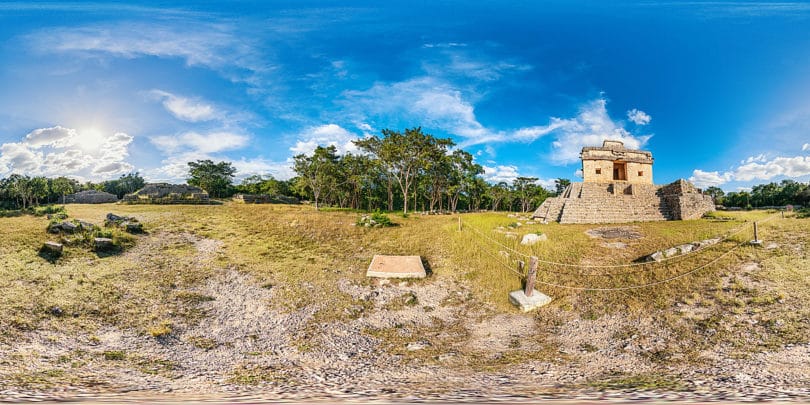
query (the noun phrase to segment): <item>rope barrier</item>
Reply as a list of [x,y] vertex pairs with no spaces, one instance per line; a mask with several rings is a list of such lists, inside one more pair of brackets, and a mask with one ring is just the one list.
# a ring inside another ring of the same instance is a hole
[[[619,268],[643,266],[650,264],[646,262],[634,263],[629,263],[613,265],[587,265],[568,263],[555,262],[538,258],[538,263],[564,267],[589,268]],[[528,259],[530,256],[506,245],[483,233],[474,226],[468,225],[461,230],[467,228],[471,229],[479,235],[503,248],[520,256]],[[681,259],[687,256],[700,252],[705,252],[707,249],[699,249],[665,258],[654,263],[661,263],[668,262],[675,259]],[[746,222],[730,232],[711,239],[718,239],[725,240],[740,233],[751,223]],[[757,222],[762,223],[768,222],[774,218],[779,214],[775,214],[765,219]],[[615,275],[624,274],[632,274],[629,272],[624,273],[614,273]],[[714,249],[715,245],[708,249]]]
[[[535,280],[537,284],[545,285],[551,287],[579,291],[625,291],[651,287],[667,283],[695,273],[717,262],[748,242],[744,241],[738,243],[727,251],[706,263],[690,270],[661,280],[632,286],[603,288],[593,287],[574,287],[553,283]],[[610,268],[657,264],[665,261],[650,263],[634,263],[627,265],[606,265],[602,266],[592,265],[577,265],[538,260],[541,263],[571,267],[592,268]],[[521,277],[526,276],[502,261],[497,255],[490,252],[486,247],[479,243],[474,239],[470,240],[479,247],[479,251],[485,253],[495,259],[496,263]],[[560,274],[575,276],[615,276],[640,272],[638,271],[619,273],[597,274],[578,273],[556,272],[552,270],[546,270],[545,273]],[[528,259],[530,256],[509,247],[485,235],[474,227],[467,226],[480,235],[494,243]],[[746,222],[733,232],[721,236],[721,240],[725,240],[741,232],[750,224]],[[705,249],[674,256],[668,259],[687,256],[692,253],[705,252]],[[757,223],[767,223],[779,214],[775,214]],[[719,243],[711,247],[714,249]]]

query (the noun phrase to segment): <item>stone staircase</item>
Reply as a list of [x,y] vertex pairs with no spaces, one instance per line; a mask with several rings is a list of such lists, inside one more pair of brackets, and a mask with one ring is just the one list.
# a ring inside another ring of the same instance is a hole
[[659,186],[621,183],[571,183],[559,197],[549,198],[534,212],[533,217],[548,221],[558,221],[562,223],[619,223],[641,221],[660,221],[673,219],[673,214],[662,197]]

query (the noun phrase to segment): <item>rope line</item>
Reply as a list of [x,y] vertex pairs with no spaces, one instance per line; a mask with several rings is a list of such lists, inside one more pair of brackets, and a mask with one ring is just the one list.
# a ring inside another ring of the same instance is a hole
[[[536,280],[535,283],[551,287],[579,291],[625,291],[651,287],[671,282],[695,273],[717,262],[730,254],[748,242],[743,241],[738,243],[717,257],[688,271],[660,280],[641,284],[622,287],[576,287]],[[470,240],[478,247],[480,251],[494,258],[496,263],[521,277],[526,277],[526,275],[516,270],[510,265],[504,262],[498,254],[494,254],[474,238]],[[636,273],[640,271],[606,274],[590,274],[558,272],[546,269],[543,273],[586,276],[613,276]],[[575,265],[538,260],[539,263],[585,268],[592,267],[610,268],[615,267],[629,267],[629,265],[607,265],[603,266],[587,265]],[[485,235],[472,226],[468,226],[480,235],[506,249],[526,258],[530,258],[530,256],[509,247]],[[720,236],[721,240],[725,240],[745,229],[750,223],[746,222],[733,232]],[[703,249],[675,256],[668,259],[686,256],[692,253],[708,251]],[[666,259],[660,262],[638,263],[629,264],[634,266],[660,263],[666,261]],[[765,223],[775,218],[778,214],[774,215],[756,223]],[[714,245],[710,249],[717,247],[719,243]]]
[[659,281],[637,285],[623,287],[605,288],[572,287],[545,282],[538,280],[535,281],[536,283],[558,288],[581,291],[620,291],[637,289],[650,287],[667,283],[692,274],[715,263],[735,250],[748,242],[740,242],[729,250],[716,258],[687,272],[676,275]]
[[[587,268],[620,268],[642,266],[650,264],[650,262],[630,263],[611,265],[587,265],[568,263],[555,262],[538,258],[538,262],[544,264],[566,267]],[[528,259],[530,256],[513,248],[509,247],[487,235],[472,225],[468,225],[461,228],[463,230],[467,228],[471,229],[479,235],[511,252]],[[718,245],[716,244],[707,249],[699,249],[665,258],[654,263],[661,263],[668,262],[675,259],[681,259],[685,257],[696,253],[703,252],[709,249],[713,249]],[[735,229],[727,233],[711,239],[717,239],[726,240],[746,229],[753,222],[745,222]],[[775,214],[757,223],[765,223],[775,218],[778,214]],[[614,275],[625,274],[632,274],[629,272],[624,273],[613,273]]]

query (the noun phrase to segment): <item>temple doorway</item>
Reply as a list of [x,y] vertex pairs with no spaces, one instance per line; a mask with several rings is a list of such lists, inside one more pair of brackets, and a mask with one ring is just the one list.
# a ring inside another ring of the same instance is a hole
[[624,162],[614,162],[613,165],[613,180],[627,180],[626,169],[626,163]]

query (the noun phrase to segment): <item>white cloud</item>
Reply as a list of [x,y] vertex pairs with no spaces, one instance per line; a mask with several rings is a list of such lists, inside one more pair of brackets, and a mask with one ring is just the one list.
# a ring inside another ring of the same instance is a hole
[[131,171],[134,167],[125,160],[129,156],[128,149],[134,138],[127,134],[119,132],[109,135],[102,132],[88,130],[84,132],[59,126],[48,128],[42,128],[31,131],[19,142],[13,142],[0,145],[0,174],[18,173],[27,175],[58,176],[72,176],[80,178],[108,178]]
[[697,186],[697,187],[704,188],[712,186],[719,186],[731,180],[733,176],[732,174],[727,172],[722,174],[717,171],[709,172],[695,169],[692,176],[688,180]]
[[451,134],[474,140],[474,143],[482,143],[497,136],[478,122],[471,102],[464,97],[461,91],[447,82],[431,77],[421,77],[391,84],[377,83],[366,91],[348,91],[344,93],[346,107],[359,117],[358,121],[364,121],[367,115],[392,115],[422,123],[426,126],[441,129]]
[[632,109],[627,112],[628,119],[629,119],[637,125],[648,125],[651,120],[651,116],[643,111],[636,109]]
[[622,141],[627,148],[634,149],[641,148],[649,139],[653,135],[634,135],[610,118],[606,108],[606,99],[600,98],[581,106],[578,116],[568,119],[552,118],[549,127],[553,128],[552,132],[556,135],[556,139],[552,144],[554,151],[551,157],[552,161],[563,164],[573,163],[579,161],[579,154],[584,146],[601,145],[603,141],[608,139]]
[[45,29],[28,36],[26,41],[36,50],[48,53],[69,53],[82,57],[93,57],[106,55],[130,59],[148,56],[163,58],[180,58],[189,66],[202,66],[212,69],[232,81],[255,82],[258,75],[271,69],[266,62],[262,62],[260,56],[245,37],[237,35],[234,27],[224,23],[203,23],[191,20],[172,20],[164,22],[142,23],[102,24],[79,27]]
[[352,141],[358,139],[359,137],[336,124],[327,124],[307,129],[301,136],[295,145],[289,149],[295,154],[310,154],[315,150],[317,146],[336,146],[338,154],[355,153],[359,150]]
[[484,172],[483,176],[486,181],[493,183],[505,182],[511,184],[519,175],[517,166],[511,165],[502,165],[490,166],[482,165]]
[[174,136],[155,136],[150,138],[150,141],[157,147],[170,154],[182,151],[193,151],[199,153],[213,153],[242,148],[248,144],[249,136],[227,132],[213,132],[205,134],[201,134],[196,132],[187,132]]
[[810,175],[810,157],[802,156],[797,156],[793,157],[777,157],[771,160],[760,163],[756,162],[748,163],[737,168],[734,172],[734,179],[740,181],[748,181],[757,179],[762,180],[768,180],[778,176],[792,177],[792,178]]
[[804,143],[802,147],[802,151],[805,151],[810,150],[810,143]]
[[737,167],[722,173],[715,171],[709,172],[698,169],[693,170],[693,176],[688,179],[699,187],[718,186],[733,181],[748,182],[756,180],[770,180],[778,177],[797,178],[810,176],[810,156],[778,157],[770,159],[763,154],[743,159]]
[[53,146],[57,147],[61,145],[69,144],[71,139],[76,137],[76,130],[58,126],[54,127],[37,129],[26,135],[25,140],[26,144],[33,148],[37,148],[45,146]]
[[198,99],[192,99],[180,96],[161,90],[153,90],[150,93],[160,99],[164,107],[173,115],[177,118],[184,121],[193,122],[208,121],[220,118],[221,116],[214,107]]

